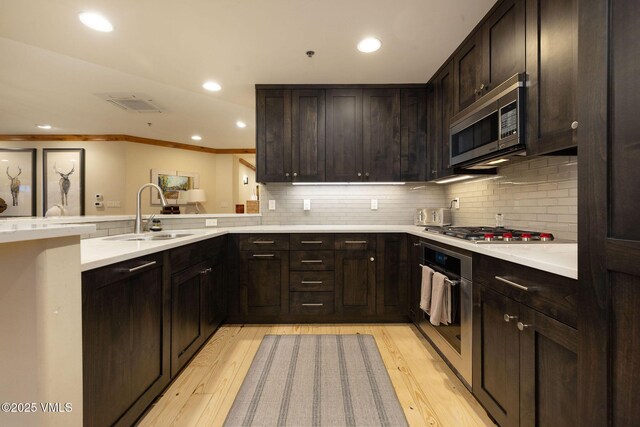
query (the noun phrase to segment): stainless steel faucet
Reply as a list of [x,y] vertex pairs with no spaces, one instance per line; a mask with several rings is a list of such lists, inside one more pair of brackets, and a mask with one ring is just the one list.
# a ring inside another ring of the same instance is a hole
[[163,207],[168,206],[167,200],[164,196],[162,189],[157,185],[152,183],[146,183],[140,187],[137,193],[136,218],[135,217],[134,234],[142,234],[143,230],[142,231],[141,208],[141,195],[144,188],[149,187],[153,187],[158,191],[161,201]]

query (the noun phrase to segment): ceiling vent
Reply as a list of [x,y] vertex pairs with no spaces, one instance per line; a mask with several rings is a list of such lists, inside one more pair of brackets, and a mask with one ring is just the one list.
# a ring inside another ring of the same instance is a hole
[[163,108],[153,101],[152,97],[144,94],[95,94],[99,97],[127,112],[136,113],[163,113]]

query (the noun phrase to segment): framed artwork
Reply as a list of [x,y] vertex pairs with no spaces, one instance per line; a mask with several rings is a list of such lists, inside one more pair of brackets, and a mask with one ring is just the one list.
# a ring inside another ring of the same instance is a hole
[[36,215],[36,149],[6,149],[2,148],[0,152],[0,217],[27,217]]
[[[151,169],[151,182],[158,185],[163,191],[165,197],[170,204],[177,204],[182,205],[187,204],[186,192],[191,189],[199,188],[199,174],[191,172],[159,169]],[[160,199],[156,191],[151,191],[151,205],[161,205]]]
[[48,149],[44,148],[43,153],[43,215],[52,207],[58,205],[66,211],[67,216],[85,215],[84,193],[85,183],[85,170],[84,166],[85,156],[85,149]]

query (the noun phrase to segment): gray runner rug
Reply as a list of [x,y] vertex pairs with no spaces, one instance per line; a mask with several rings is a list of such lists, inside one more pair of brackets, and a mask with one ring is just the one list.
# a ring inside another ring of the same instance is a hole
[[263,340],[225,422],[226,426],[407,426],[407,422],[373,337],[369,335],[266,335]]

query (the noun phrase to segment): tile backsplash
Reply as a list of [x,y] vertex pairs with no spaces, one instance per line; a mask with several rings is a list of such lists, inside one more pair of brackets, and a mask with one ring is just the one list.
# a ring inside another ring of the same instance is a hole
[[460,197],[460,209],[451,211],[454,225],[495,225],[495,214],[503,213],[505,227],[532,229],[552,232],[557,238],[577,240],[577,157],[569,156],[549,156],[521,162],[499,168],[498,175],[448,185],[446,189],[446,200]]

